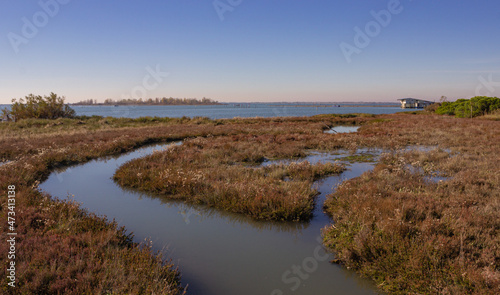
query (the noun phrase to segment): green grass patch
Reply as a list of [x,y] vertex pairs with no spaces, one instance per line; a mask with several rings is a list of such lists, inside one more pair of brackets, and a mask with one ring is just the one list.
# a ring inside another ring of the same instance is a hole
[[365,153],[360,153],[362,154],[351,155],[344,157],[339,158],[340,161],[344,161],[352,163],[357,162],[375,162],[376,160],[376,155]]

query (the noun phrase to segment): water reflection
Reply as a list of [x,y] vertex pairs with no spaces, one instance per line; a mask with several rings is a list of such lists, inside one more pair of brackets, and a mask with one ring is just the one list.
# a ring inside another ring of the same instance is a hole
[[342,133],[346,133],[357,132],[360,127],[361,126],[335,126],[325,131],[324,132],[324,133],[333,134]]
[[[380,155],[383,151],[382,149],[374,148],[361,148],[354,151],[350,150],[341,149],[334,151],[325,152],[315,151],[310,151],[306,157],[299,159],[290,159],[268,160],[265,161],[259,166],[264,167],[274,165],[287,165],[293,162],[298,162],[307,161],[313,165],[319,163],[334,162],[340,162],[347,165],[353,164],[357,162],[374,162],[378,161]],[[364,161],[352,161],[352,159],[361,159]],[[366,156],[370,156],[369,160]]]
[[297,236],[301,234],[303,230],[308,228],[310,223],[308,222],[273,222],[262,220],[257,220],[242,214],[234,213],[211,207],[204,205],[188,203],[184,201],[170,199],[166,196],[154,194],[145,194],[136,190],[127,188],[121,188],[125,192],[137,194],[139,199],[146,198],[160,202],[163,206],[177,212],[188,226],[192,221],[201,222],[212,219],[223,220],[229,224],[236,225],[245,225],[250,226],[259,231],[272,231],[289,233]]
[[7,161],[3,162],[0,162],[0,167],[4,165],[6,165],[10,163],[12,163],[12,161]]

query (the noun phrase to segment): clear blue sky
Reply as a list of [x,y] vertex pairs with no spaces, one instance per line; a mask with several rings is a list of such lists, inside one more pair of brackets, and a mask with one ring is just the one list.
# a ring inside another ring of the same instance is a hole
[[[66,96],[67,101],[74,102],[84,99],[97,99],[131,97],[208,97],[221,101],[357,101],[394,101],[399,98],[408,97],[436,100],[444,95],[451,99],[470,97],[476,94],[500,96],[500,1],[403,0],[365,1],[232,0],[115,1],[40,0],[48,4],[45,10],[37,1],[2,1],[0,12],[0,103],[9,103],[12,98],[23,97],[29,93],[44,94],[51,92]],[[361,37],[355,42],[357,26],[365,35],[368,24],[369,43]],[[341,48],[341,44],[355,50],[347,60]],[[387,10],[379,23],[370,11],[378,12]],[[155,78],[148,72],[160,71]]]

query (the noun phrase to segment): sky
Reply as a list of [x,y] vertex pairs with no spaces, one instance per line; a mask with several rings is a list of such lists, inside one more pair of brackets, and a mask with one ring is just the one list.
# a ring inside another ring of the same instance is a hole
[[411,97],[438,101],[443,95],[452,100],[480,95],[500,96],[500,1],[352,0],[327,1],[269,0],[190,0],[135,1],[61,0],[17,1],[0,0],[0,104],[31,94],[46,95],[52,92],[65,97],[68,103],[93,98],[101,102],[107,99],[171,97],[182,98],[210,98],[222,102],[395,102],[400,98]]

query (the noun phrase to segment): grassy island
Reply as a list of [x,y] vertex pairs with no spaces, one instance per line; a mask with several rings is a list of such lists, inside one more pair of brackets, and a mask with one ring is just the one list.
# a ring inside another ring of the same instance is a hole
[[272,129],[261,128],[257,124],[245,134],[185,140],[181,146],[176,146],[165,151],[157,152],[150,156],[132,161],[119,168],[114,177],[119,184],[144,191],[160,194],[166,197],[185,200],[214,207],[233,212],[245,214],[258,219],[302,221],[311,218],[315,193],[311,186],[314,180],[327,175],[341,173],[344,169],[343,164],[319,163],[312,165],[308,162],[293,162],[289,164],[275,164],[263,167],[257,166],[267,159],[295,158],[305,154],[302,142],[293,140],[299,134],[277,135],[272,133]]

